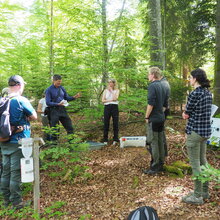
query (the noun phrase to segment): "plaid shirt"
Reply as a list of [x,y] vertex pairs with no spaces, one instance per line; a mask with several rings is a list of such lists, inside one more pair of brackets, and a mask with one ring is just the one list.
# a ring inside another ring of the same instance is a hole
[[208,89],[200,87],[197,87],[196,89],[189,94],[187,102],[186,109],[185,113],[189,115],[188,123],[187,124],[186,129],[186,133],[189,134],[193,131],[200,135],[201,136],[206,138],[210,137],[211,133],[211,114],[212,96],[211,92]]

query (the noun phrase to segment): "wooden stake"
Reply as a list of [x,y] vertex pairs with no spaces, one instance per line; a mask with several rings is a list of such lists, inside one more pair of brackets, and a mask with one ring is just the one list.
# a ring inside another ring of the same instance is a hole
[[40,214],[40,180],[39,163],[39,152],[40,144],[44,144],[44,142],[42,138],[32,138],[34,139],[33,142],[34,142],[33,149],[34,167],[34,190],[33,188],[34,196],[34,210],[39,216]]

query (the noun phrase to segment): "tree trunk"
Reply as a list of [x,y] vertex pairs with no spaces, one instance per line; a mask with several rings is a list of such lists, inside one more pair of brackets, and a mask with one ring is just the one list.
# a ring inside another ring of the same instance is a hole
[[103,52],[103,56],[102,73],[102,84],[104,84],[106,83],[109,76],[108,71],[108,44],[107,40],[108,36],[107,31],[107,21],[106,8],[107,0],[102,0],[102,38]]
[[161,7],[160,0],[150,0],[148,1],[149,17],[149,25],[150,41],[151,39],[150,46],[150,52],[151,66],[157,66],[162,69],[163,69],[164,63],[163,65],[164,58],[163,60],[162,43],[162,34],[161,15]]
[[214,84],[214,104],[216,104],[219,108],[217,112],[218,113],[220,113],[220,80],[220,0],[217,0],[216,18],[216,49],[215,66]]
[[52,77],[54,74],[54,37],[53,22],[53,0],[51,0],[51,6],[50,21],[50,44],[49,42],[50,46],[49,44],[50,50],[49,60],[50,72],[50,76]]

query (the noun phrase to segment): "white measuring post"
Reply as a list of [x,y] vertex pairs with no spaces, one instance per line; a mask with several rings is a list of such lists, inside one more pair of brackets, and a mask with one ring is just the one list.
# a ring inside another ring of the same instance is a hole
[[34,200],[34,209],[35,213],[40,214],[40,180],[39,163],[39,150],[40,146],[44,144],[44,142],[42,138],[33,138],[33,144],[34,142],[33,149],[34,167],[34,185],[33,194]]

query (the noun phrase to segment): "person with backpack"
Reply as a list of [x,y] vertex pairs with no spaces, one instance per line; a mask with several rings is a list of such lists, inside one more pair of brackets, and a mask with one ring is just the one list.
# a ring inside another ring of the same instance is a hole
[[[61,123],[64,127],[68,135],[69,134],[73,134],[74,131],[71,119],[68,115],[65,106],[67,106],[67,101],[71,101],[81,97],[81,93],[78,93],[74,96],[69,96],[63,86],[61,86],[62,81],[62,77],[59,75],[54,75],[53,78],[53,82],[51,86],[46,89],[46,104],[48,107],[46,108],[50,126],[56,130],[56,126],[58,125],[60,120]],[[54,141],[57,141],[59,135],[53,134],[51,138],[53,142]]]
[[[5,141],[0,143],[3,165],[3,170],[1,178],[1,188],[4,201],[3,205],[6,207],[12,205],[13,208],[18,209],[25,207],[25,203],[22,199],[21,190],[21,176],[20,159],[23,157],[21,149],[19,147],[18,141],[23,138],[29,138],[31,134],[30,125],[30,120],[37,120],[37,114],[28,99],[22,96],[24,89],[25,83],[22,77],[18,75],[14,75],[9,78],[8,82],[9,88],[9,100],[8,104],[9,110],[9,118],[10,127],[14,129],[10,137],[6,138],[5,137]],[[8,126],[9,128],[9,124],[4,123],[4,126]],[[2,120],[3,115],[1,115]],[[0,134],[1,136],[2,129]]]
[[[182,114],[183,119],[187,120],[186,132],[187,136],[186,143],[189,160],[192,170],[194,177],[196,177],[201,171],[201,165],[207,165],[206,151],[207,147],[207,140],[211,134],[211,115],[212,99],[212,95],[209,90],[210,82],[207,78],[206,72],[202,69],[198,68],[191,72],[190,81],[190,85],[194,87],[194,90],[189,94],[185,110]],[[199,205],[204,203],[203,199],[209,199],[208,182],[201,182],[197,177],[194,181],[194,191],[183,197],[182,201],[186,203],[195,204]]]

